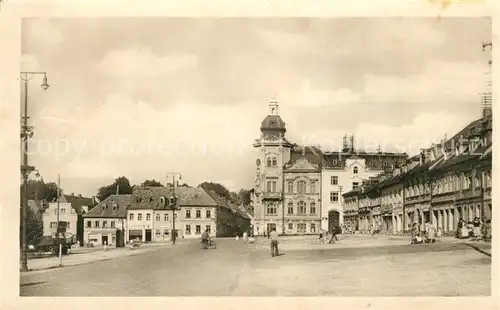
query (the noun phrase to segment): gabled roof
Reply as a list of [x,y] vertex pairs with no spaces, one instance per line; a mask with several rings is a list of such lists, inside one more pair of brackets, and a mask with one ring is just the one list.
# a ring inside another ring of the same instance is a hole
[[481,146],[474,150],[470,152],[467,148],[463,153],[457,154],[453,154],[448,157],[449,158],[443,159],[433,167],[433,171],[438,171],[450,168],[454,166],[465,162],[471,160],[475,159],[479,159],[490,150],[492,145],[490,144],[488,145]]
[[86,214],[84,217],[89,218],[125,218],[127,214],[127,209],[135,203],[135,198],[131,195],[111,195],[101,202]]
[[241,217],[247,219],[251,219],[251,217],[246,213],[247,212],[241,209],[244,207],[238,205],[219,195],[214,191],[210,190],[206,190],[206,193],[216,202],[219,207],[223,207],[228,209],[237,214]]
[[80,195],[70,195],[62,194],[61,197],[60,202],[65,202],[70,203],[72,207],[76,212],[78,215],[82,215],[86,213],[85,212],[82,207],[86,206],[90,208],[94,206],[94,202],[93,198],[84,197]]
[[[135,197],[136,201],[129,209],[166,209],[167,206],[160,204],[160,197],[165,197],[169,198],[173,195],[173,191],[172,187],[167,188],[163,187],[135,187],[132,194]],[[175,194],[178,198],[178,203],[180,207],[187,206],[217,206],[217,204],[203,188],[199,187],[196,188],[192,187],[175,187]]]
[[290,159],[286,166],[292,165],[299,160],[304,158],[312,164],[321,167],[322,159],[324,155],[320,148],[316,146],[295,146],[292,150],[290,154]]

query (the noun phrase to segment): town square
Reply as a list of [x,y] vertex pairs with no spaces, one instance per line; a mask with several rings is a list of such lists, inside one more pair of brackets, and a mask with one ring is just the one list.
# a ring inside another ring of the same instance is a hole
[[[21,68],[21,116],[20,259],[20,296],[91,296],[112,297],[161,296],[263,296],[410,297],[488,296],[492,294],[492,250],[494,218],[493,195],[493,132],[491,19],[481,18],[445,19],[438,24],[426,18],[306,19],[258,19],[132,18],[59,20],[61,19],[23,19],[23,60]],[[397,43],[410,32],[429,34],[412,38],[406,45]],[[159,40],[155,34],[160,28],[167,40]],[[93,48],[86,46],[91,37],[96,42]]]

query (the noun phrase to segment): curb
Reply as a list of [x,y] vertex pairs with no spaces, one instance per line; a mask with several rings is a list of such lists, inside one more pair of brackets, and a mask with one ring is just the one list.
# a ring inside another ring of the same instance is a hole
[[[150,252],[164,248],[170,244],[165,244],[163,245],[159,245],[144,247],[145,251],[130,250],[130,254],[113,257],[106,257],[72,264],[59,266],[53,266],[38,268],[29,269],[29,271],[21,271],[19,275],[27,275],[33,272],[46,271],[66,268],[70,267],[83,265],[91,263],[106,261],[125,257],[136,256],[145,253]],[[90,253],[95,253],[94,251]]]

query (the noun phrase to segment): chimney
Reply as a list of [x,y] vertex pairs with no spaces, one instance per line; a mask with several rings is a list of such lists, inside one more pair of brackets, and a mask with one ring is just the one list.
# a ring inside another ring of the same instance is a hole
[[423,165],[425,162],[425,151],[423,148],[420,153],[420,165]]

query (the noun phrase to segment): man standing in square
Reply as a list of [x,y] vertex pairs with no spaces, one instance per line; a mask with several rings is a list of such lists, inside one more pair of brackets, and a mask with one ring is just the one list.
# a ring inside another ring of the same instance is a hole
[[272,257],[277,256],[278,256],[279,251],[278,250],[278,233],[277,233],[275,228],[273,228],[269,235],[269,237],[271,241],[271,253]]

